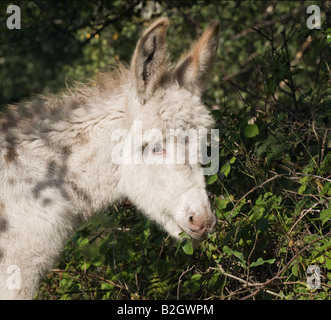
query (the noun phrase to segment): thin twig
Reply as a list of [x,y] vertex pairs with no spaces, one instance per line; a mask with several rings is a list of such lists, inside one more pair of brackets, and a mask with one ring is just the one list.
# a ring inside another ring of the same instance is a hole
[[286,38],[286,35],[284,30],[281,34],[283,37],[284,41],[284,45],[286,56],[286,64],[288,68],[289,74],[288,78],[289,82],[288,84],[287,84],[291,91],[291,95],[295,109],[297,110],[298,105],[296,97],[296,91],[291,71],[290,59],[288,47],[288,38]]
[[297,172],[295,172],[292,174],[304,176],[308,176],[323,180],[328,181],[326,182],[331,182],[331,179],[326,178],[316,175],[303,173]]
[[[262,286],[265,284],[263,283],[253,283],[246,280],[242,279],[227,272],[226,272],[220,264],[218,264],[218,268],[210,267],[209,266],[208,270],[214,270],[221,271],[222,274],[227,277],[231,278],[240,282],[244,284],[248,287],[255,287]],[[264,290],[268,293],[277,297],[281,297],[281,295],[269,290]]]
[[325,130],[322,143],[321,148],[320,165],[321,165],[324,159],[324,155],[326,147],[326,141],[329,129],[327,128],[325,128]]
[[182,281],[181,278],[187,273],[192,270],[195,266],[194,264],[192,267],[188,267],[185,271],[183,271],[178,280],[177,291],[177,300],[180,300],[180,286]]
[[297,224],[302,220],[304,216],[305,216],[314,208],[318,205],[322,203],[321,202],[320,200],[319,202],[315,203],[312,207],[306,210],[303,210],[300,215],[296,222],[294,223],[290,229],[286,234],[285,237],[289,235]]

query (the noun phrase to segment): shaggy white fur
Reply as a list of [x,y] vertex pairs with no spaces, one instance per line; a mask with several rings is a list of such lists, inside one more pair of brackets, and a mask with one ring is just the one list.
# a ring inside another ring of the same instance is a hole
[[[135,136],[134,123],[140,123],[143,132],[155,128],[164,133],[169,129],[187,129],[212,128],[213,121],[207,109],[200,101],[200,96],[205,85],[216,55],[218,40],[218,23],[213,23],[175,68],[167,68],[166,31],[169,24],[168,19],[160,18],[147,29],[138,43],[129,70],[121,65],[113,73],[101,75],[96,85],[91,87],[80,85],[63,95],[43,97],[10,107],[0,123],[0,299],[32,299],[40,279],[53,265],[62,249],[65,241],[71,236],[78,225],[99,210],[125,198],[129,200],[176,238],[182,230],[198,240],[213,228],[216,220],[210,209],[200,164],[179,164],[113,163],[112,152],[119,143],[131,143]],[[168,150],[164,149],[163,141],[150,140],[131,150],[133,156],[143,150],[149,150],[148,157],[167,157]],[[111,138],[116,129],[127,130],[128,134],[117,141]]]

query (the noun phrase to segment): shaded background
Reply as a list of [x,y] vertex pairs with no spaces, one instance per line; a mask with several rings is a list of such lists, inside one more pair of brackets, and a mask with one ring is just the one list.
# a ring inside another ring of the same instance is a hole
[[[171,22],[168,32],[168,42],[171,59],[174,63],[213,19],[221,22],[220,48],[210,87],[202,98],[214,115],[220,134],[220,171],[207,179],[210,198],[219,221],[217,229],[201,244],[192,243],[188,238],[176,243],[133,208],[126,204],[113,206],[90,221],[68,242],[60,262],[41,284],[37,299],[176,299],[330,299],[331,278],[330,203],[331,194],[330,81],[331,44],[330,1],[127,1],[55,1],[0,1],[0,110],[5,112],[5,106],[39,93],[57,92],[77,81],[92,79],[100,71],[110,70],[119,60],[129,63],[139,35],[154,17],[167,16]],[[20,5],[21,11],[21,30],[8,30],[6,26],[8,4]],[[321,271],[321,290],[311,290],[306,285],[308,265],[318,265]],[[321,11],[321,29],[307,29],[307,6],[317,4]]]

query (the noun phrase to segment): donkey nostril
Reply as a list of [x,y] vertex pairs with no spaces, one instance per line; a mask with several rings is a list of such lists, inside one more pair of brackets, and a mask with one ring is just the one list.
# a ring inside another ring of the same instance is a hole
[[191,230],[196,232],[201,230],[201,229],[205,228],[205,224],[203,223],[202,219],[194,215],[190,215],[188,221],[189,219],[188,223],[189,227]]
[[193,215],[192,215],[190,216],[189,217],[189,226],[194,227],[195,227],[195,220]]

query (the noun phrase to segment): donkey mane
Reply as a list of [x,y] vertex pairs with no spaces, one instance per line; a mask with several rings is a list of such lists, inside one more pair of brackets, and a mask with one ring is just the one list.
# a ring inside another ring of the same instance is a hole
[[[66,89],[56,94],[51,94],[45,95],[39,94],[32,98],[24,100],[14,105],[9,105],[0,119],[0,151],[7,149],[7,152],[3,158],[7,164],[14,161],[17,156],[16,147],[21,141],[33,141],[37,139],[44,139],[47,144],[53,148],[69,151],[69,146],[79,143],[87,143],[87,138],[82,132],[82,127],[90,126],[97,122],[108,114],[112,113],[114,120],[122,118],[125,113],[123,106],[119,107],[111,103],[106,103],[123,93],[129,82],[129,70],[124,64],[120,63],[109,72],[99,73],[94,81],[86,83],[75,81],[71,88],[66,84]],[[59,137],[54,139],[49,137],[50,132],[53,136],[57,133]],[[66,140],[61,142],[61,133],[66,135]]]
[[[41,131],[47,131],[47,127],[53,129],[52,125],[62,121],[66,122],[75,121],[75,111],[80,108],[86,110],[86,115],[88,114],[93,118],[94,114],[89,112],[95,101],[109,100],[112,95],[120,94],[124,90],[123,86],[129,83],[129,70],[124,64],[120,63],[113,67],[111,71],[97,74],[94,80],[89,81],[87,84],[82,82],[75,81],[71,87],[66,82],[66,89],[56,94],[37,94],[32,98],[23,100],[18,103],[9,105],[0,117],[0,132],[4,132],[12,130],[22,130],[27,134],[32,132],[24,131],[25,127],[30,127],[41,129]],[[104,113],[106,110],[99,110]]]

